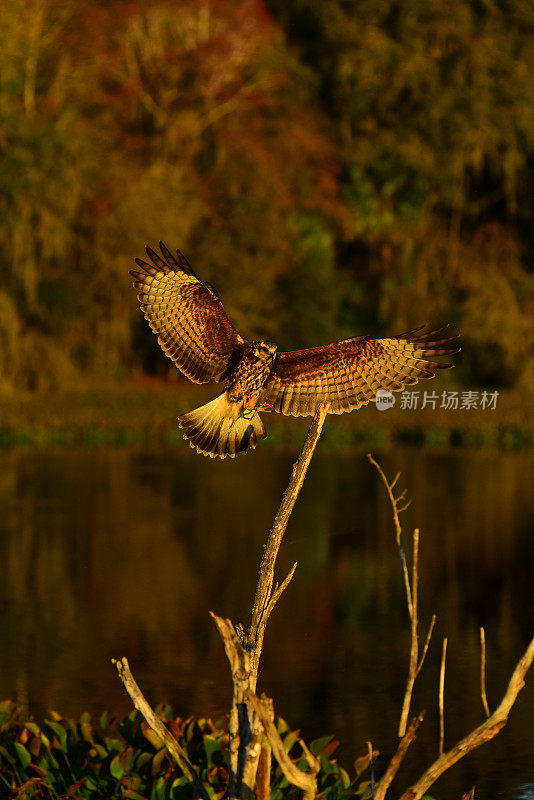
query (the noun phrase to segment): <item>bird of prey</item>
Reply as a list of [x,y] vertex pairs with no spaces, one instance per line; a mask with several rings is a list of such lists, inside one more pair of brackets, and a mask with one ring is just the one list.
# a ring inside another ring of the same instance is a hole
[[139,270],[131,270],[142,311],[163,350],[182,372],[194,383],[224,382],[224,391],[216,399],[179,417],[179,424],[190,444],[197,452],[213,457],[233,457],[256,446],[257,440],[267,435],[258,412],[273,411],[292,416],[312,415],[323,404],[330,413],[339,414],[356,409],[376,399],[378,390],[400,391],[406,386],[434,376],[434,371],[453,365],[434,361],[435,357],[450,355],[458,351],[454,337],[439,338],[443,328],[432,330],[423,326],[400,335],[374,339],[367,336],[358,336],[315,348],[280,353],[272,341],[246,341],[230,321],[214,287],[198,277],[183,254],[178,250],[176,257],[160,242],[161,256],[148,246],[146,251],[151,263],[136,257]]

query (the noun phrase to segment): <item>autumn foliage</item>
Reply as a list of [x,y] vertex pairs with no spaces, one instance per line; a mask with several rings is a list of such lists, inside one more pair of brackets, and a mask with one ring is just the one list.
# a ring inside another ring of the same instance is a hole
[[463,331],[465,346],[459,378],[470,385],[525,386],[534,379],[530,350],[532,339],[532,168],[534,152],[534,12],[529,0],[492,3],[373,0],[187,0],[144,3],[139,0],[69,4],[56,0],[24,0],[4,8],[0,52],[0,252],[3,266],[0,288],[0,389],[44,390],[95,381],[123,381],[134,369],[165,374],[168,367],[140,318],[127,272],[134,256],[159,239],[184,250],[204,278],[215,282],[232,319],[245,335],[275,338],[284,347],[306,346],[355,333],[395,332],[423,322],[453,321]]

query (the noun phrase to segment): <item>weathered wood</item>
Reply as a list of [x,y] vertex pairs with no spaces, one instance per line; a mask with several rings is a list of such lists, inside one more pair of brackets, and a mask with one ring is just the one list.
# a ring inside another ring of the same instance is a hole
[[154,712],[142,693],[131,672],[127,658],[123,658],[118,660],[112,659],[112,663],[116,666],[118,674],[136,709],[141,713],[148,724],[160,739],[182,770],[184,774],[193,785],[196,793],[203,800],[210,800],[209,795],[205,789],[194,767],[189,761],[185,752],[174,736]]
[[229,725],[231,770],[229,796],[246,800],[253,798],[264,727],[249,699],[256,691],[258,671],[267,621],[281,595],[288,585],[296,568],[296,563],[281,584],[273,586],[276,560],[282,540],[322,430],[327,408],[320,407],[314,416],[298,459],[293,467],[291,478],[276,515],[265,545],[259,569],[250,625],[246,632],[235,626],[230,620],[221,618],[210,612],[222,639],[231,670],[233,687],[233,699]]
[[272,716],[272,704],[269,708],[269,700],[264,696],[261,700],[253,693],[249,692],[247,698],[248,703],[260,720],[277,762],[287,780],[295,786],[303,791],[303,800],[314,800],[317,793],[317,782],[316,777],[320,767],[320,763],[311,753],[302,740],[299,741],[304,751],[310,770],[305,773],[297,767],[286,752],[282,741],[274,724]]
[[534,639],[532,639],[527,649],[515,668],[502,701],[490,717],[461,740],[450,750],[439,757],[423,774],[416,783],[402,794],[400,800],[420,800],[427,791],[440,776],[467,754],[495,736],[506,725],[509,713],[524,685],[524,678],[534,659]]
[[414,529],[412,536],[412,561],[411,580],[406,560],[402,539],[403,533],[399,515],[409,506],[411,501],[405,501],[406,491],[395,497],[394,488],[401,474],[397,473],[393,481],[389,482],[381,467],[372,456],[368,454],[369,461],[378,471],[386,488],[392,509],[397,545],[401,559],[410,624],[410,650],[409,667],[398,730],[398,736],[402,739],[406,732],[415,682],[425,660],[436,619],[433,614],[421,656],[419,656],[419,629],[418,607],[419,563],[419,529]]
[[374,800],[384,800],[388,789],[397,773],[410,745],[415,738],[419,727],[424,718],[425,712],[423,711],[416,717],[411,722],[405,734],[400,741],[394,754],[389,763],[386,771],[379,783],[374,796]]
[[[274,606],[272,599],[276,601],[291,578],[296,565],[278,591],[278,586],[272,593],[275,565],[280,545],[321,433],[326,413],[325,407],[320,407],[314,416],[298,459],[293,468],[291,478],[283,497],[265,545],[258,573],[258,577],[250,625],[246,638],[246,645],[250,652],[253,666],[257,674],[267,620]],[[255,691],[255,685],[250,687]]]

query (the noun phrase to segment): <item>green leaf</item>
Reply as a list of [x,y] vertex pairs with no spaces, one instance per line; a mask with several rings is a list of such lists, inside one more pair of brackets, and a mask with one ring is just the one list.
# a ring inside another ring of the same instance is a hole
[[[55,734],[60,743],[62,749],[65,750],[67,742],[67,734],[65,728],[56,721],[49,720],[45,720],[45,723]],[[54,716],[60,716],[55,714],[54,714]]]
[[219,740],[213,736],[205,734],[203,738],[205,752],[206,752],[208,767],[216,766],[220,766],[223,760],[221,750],[221,745]]
[[15,741],[14,746],[15,750],[24,769],[26,769],[31,762],[31,755],[28,751],[25,746]]
[[104,741],[107,748],[109,752],[121,752],[124,748],[124,742],[119,739],[105,737]]
[[346,789],[350,786],[351,783],[349,775],[346,770],[345,770],[341,767],[339,767],[339,772],[341,779],[343,787]]
[[131,771],[134,761],[135,757],[134,748],[131,746],[127,746],[119,756],[120,763],[125,773],[129,773]]
[[167,703],[162,703],[157,706],[155,710],[157,714],[167,721],[173,719],[174,717],[172,706]]
[[283,718],[279,717],[276,721],[276,726],[277,730],[280,735],[288,731],[289,731],[289,727],[287,723]]
[[113,758],[110,763],[109,769],[112,776],[119,780],[123,776],[125,771],[120,761],[120,754],[116,754]]
[[155,776],[159,775],[162,771],[162,764],[167,752],[166,748],[162,747],[153,757],[152,770],[152,775]]
[[80,730],[82,738],[89,743],[94,745],[94,739],[92,731],[92,726],[90,722],[82,722],[80,725]]
[[143,723],[142,728],[142,733],[145,738],[158,750],[165,744],[158,735],[145,723]]
[[205,790],[208,795],[211,799],[212,800],[217,800],[217,795],[213,787],[208,783],[204,781],[203,784]]
[[0,703],[0,729],[3,729],[9,726],[17,717],[19,713],[19,709],[11,700],[7,700]]
[[41,730],[41,740],[43,744],[46,748],[50,748],[50,740],[48,736]]
[[297,741],[299,737],[299,731],[294,731],[287,734],[283,741],[283,747],[286,753],[290,753],[289,752],[293,746]]
[[27,729],[35,736],[39,736],[41,732],[39,727],[36,723],[32,722],[25,722],[24,724]]
[[15,762],[14,759],[3,746],[0,746],[0,756],[1,756],[7,761],[11,764],[14,765]]
[[65,726],[67,734],[67,736],[70,731],[73,741],[77,741],[79,739],[78,732],[78,727],[74,720],[68,718],[64,718],[63,722]]
[[328,775],[336,771],[336,766],[327,758],[323,755],[319,755],[320,767],[322,772],[326,775]]
[[147,763],[151,761],[153,757],[152,754],[145,751],[142,751],[137,755],[135,764],[138,771],[140,771]]
[[58,769],[59,765],[51,750],[49,749],[45,751],[43,756],[39,764],[43,769],[47,770],[52,769],[50,770]]
[[356,779],[369,767],[370,761],[370,755],[366,753],[366,755],[359,757],[355,759],[354,764]]
[[193,718],[184,724],[183,731],[183,737],[186,742],[190,742],[193,738],[195,731],[196,722]]
[[100,759],[104,760],[108,755],[109,754],[107,749],[102,745],[98,743],[94,743],[94,747]]
[[165,800],[165,781],[163,777],[159,777],[154,784],[151,795],[151,800]]
[[319,755],[324,748],[334,739],[334,735],[330,735],[315,740],[311,742],[309,748],[313,755]]

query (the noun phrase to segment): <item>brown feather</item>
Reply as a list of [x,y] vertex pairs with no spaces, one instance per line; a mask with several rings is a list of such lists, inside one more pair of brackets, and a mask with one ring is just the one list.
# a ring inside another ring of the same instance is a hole
[[201,383],[222,379],[231,364],[239,357],[244,341],[229,319],[222,304],[213,291],[200,281],[184,256],[178,250],[176,259],[164,244],[160,242],[161,256],[149,247],[145,248],[151,264],[139,258],[134,259],[140,270],[131,271],[141,308],[151,328],[158,336],[158,341],[163,350],[182,372],[194,382]]
[[[407,385],[412,385],[419,380],[431,378],[436,370],[448,368],[451,364],[434,361],[435,356],[451,355],[459,350],[455,342],[457,337],[441,338],[436,337],[443,329],[429,330],[422,327],[399,336],[373,340],[363,337],[347,339],[322,347],[277,354],[271,372],[260,397],[260,403],[270,403],[275,410],[287,415],[299,416],[313,414],[321,403],[328,405],[330,413],[340,414],[375,400],[378,389],[400,391]],[[313,386],[313,393],[306,392],[308,386]]]

